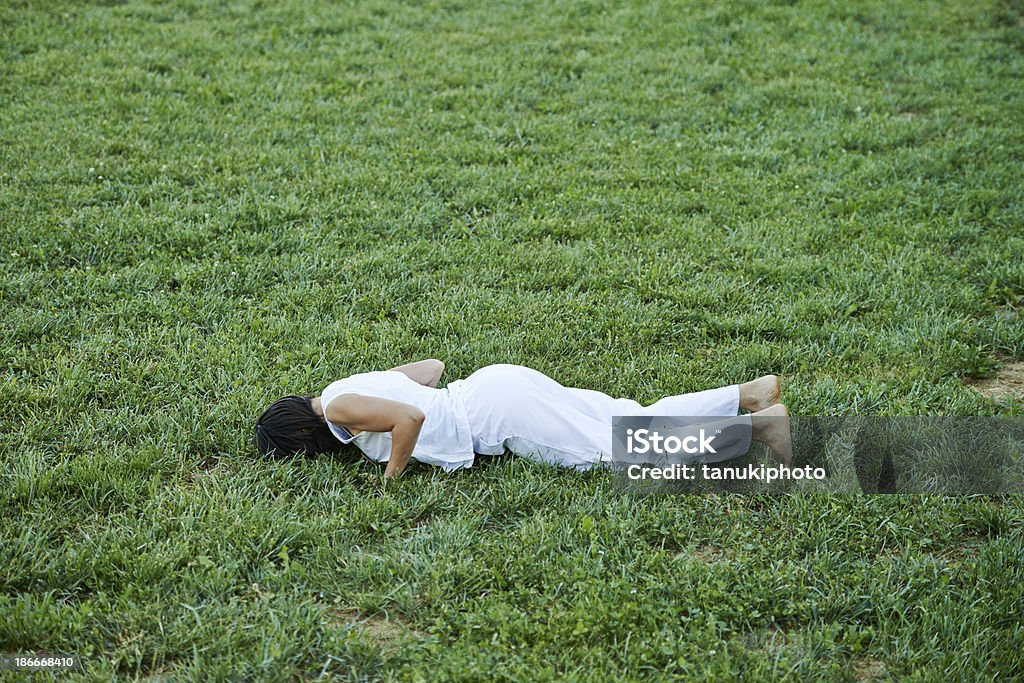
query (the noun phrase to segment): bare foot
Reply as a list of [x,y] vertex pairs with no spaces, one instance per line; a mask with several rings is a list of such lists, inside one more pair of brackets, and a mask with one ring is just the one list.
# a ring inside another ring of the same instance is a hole
[[777,404],[752,414],[753,439],[767,446],[779,460],[789,467],[792,462],[792,440],[788,410],[784,404]]
[[740,409],[752,412],[757,412],[768,408],[779,403],[781,392],[780,381],[777,375],[768,375],[740,385]]

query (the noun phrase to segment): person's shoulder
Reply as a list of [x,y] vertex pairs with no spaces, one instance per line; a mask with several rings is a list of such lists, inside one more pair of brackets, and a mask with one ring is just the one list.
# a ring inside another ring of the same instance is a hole
[[408,378],[402,373],[388,370],[386,371],[371,371],[353,374],[332,382],[323,390],[322,394],[333,394],[349,392],[358,393],[357,388],[389,381],[401,381]]
[[330,382],[324,389],[321,396],[331,393],[340,393],[350,389],[352,386],[360,384],[365,378],[374,373],[356,373]]

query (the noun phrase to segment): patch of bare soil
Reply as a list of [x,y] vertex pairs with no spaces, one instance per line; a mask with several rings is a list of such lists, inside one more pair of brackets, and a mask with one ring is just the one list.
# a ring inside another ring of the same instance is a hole
[[685,550],[674,555],[675,560],[684,562],[691,561],[698,563],[709,564],[715,563],[721,559],[724,553],[720,550],[711,546],[703,545],[696,548]]
[[363,616],[357,609],[339,607],[331,609],[328,613],[331,625],[336,627],[353,626],[368,637],[377,642],[388,643],[409,638],[421,639],[423,635],[410,628],[402,621],[379,614],[368,617]]
[[990,377],[979,380],[974,380],[969,383],[974,390],[989,398],[999,401],[1010,398],[1024,399],[1024,362],[1008,362]]
[[876,681],[885,679],[887,675],[887,670],[883,661],[867,658],[856,661],[853,666],[854,680],[859,681]]

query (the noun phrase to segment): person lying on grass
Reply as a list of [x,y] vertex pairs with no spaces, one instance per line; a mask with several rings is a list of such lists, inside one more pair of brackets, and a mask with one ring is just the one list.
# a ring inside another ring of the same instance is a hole
[[255,427],[255,445],[262,454],[276,457],[339,451],[345,444],[353,444],[373,461],[386,464],[385,477],[396,477],[412,459],[449,470],[471,467],[477,454],[494,455],[506,452],[553,464],[584,469],[609,460],[613,415],[736,417],[740,411],[750,411],[750,438],[767,446],[787,466],[792,460],[792,446],[788,423],[788,410],[781,404],[779,379],[771,374],[746,383],[664,398],[648,406],[588,389],[565,387],[538,371],[522,366],[502,364],[483,367],[464,379],[452,381],[443,388],[436,388],[445,366],[440,360],[429,359],[382,371],[357,374],[330,383],[319,396],[287,396],[276,401],[258,417]]

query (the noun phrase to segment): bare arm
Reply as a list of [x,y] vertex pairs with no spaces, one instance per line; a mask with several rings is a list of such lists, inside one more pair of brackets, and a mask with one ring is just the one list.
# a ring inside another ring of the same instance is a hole
[[422,385],[430,387],[436,387],[445,368],[444,362],[436,359],[428,359],[392,368],[391,370],[401,372],[406,375],[411,379]]
[[417,442],[425,416],[418,407],[392,400],[353,394],[343,394],[334,398],[324,409],[324,416],[330,422],[343,425],[351,430],[379,432],[391,432],[392,436],[391,452],[385,471],[385,477],[392,478],[397,477],[406,467]]

